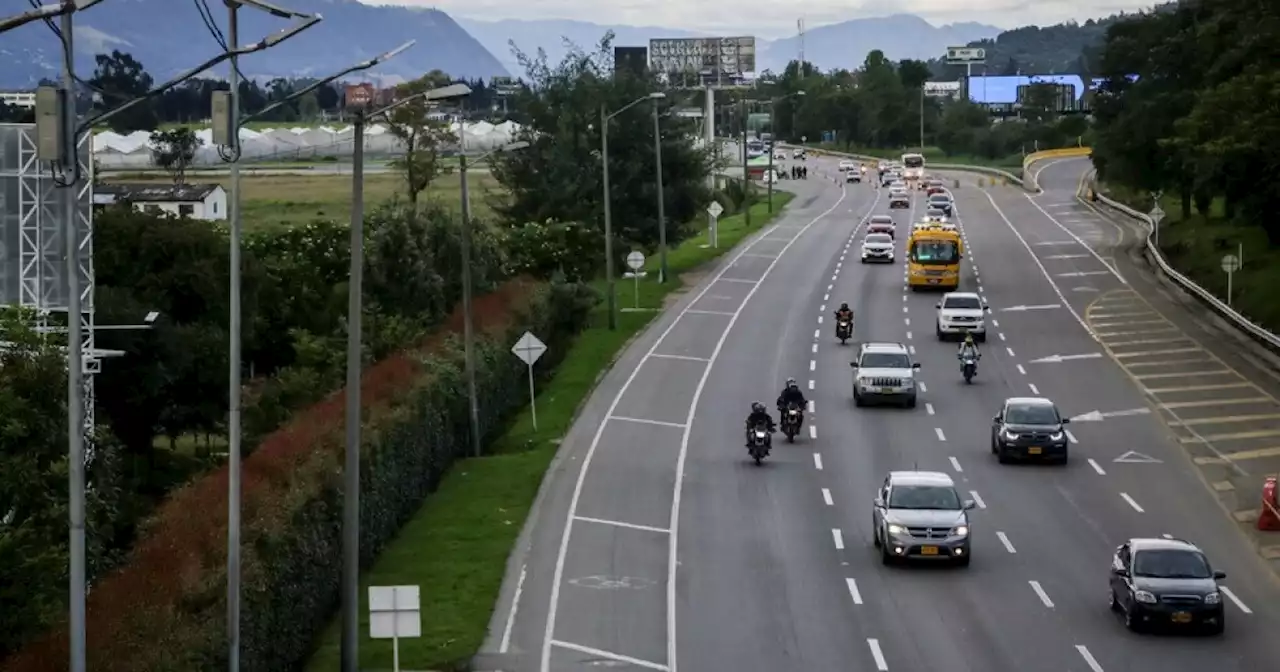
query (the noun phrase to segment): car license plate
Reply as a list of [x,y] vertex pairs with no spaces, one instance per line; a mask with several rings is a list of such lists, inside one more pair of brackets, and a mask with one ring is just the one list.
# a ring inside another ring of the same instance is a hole
[[936,279],[929,279],[928,282],[930,284],[938,284],[939,280],[935,278]]
[[888,394],[893,392],[893,387],[880,387],[876,388],[876,392],[883,394]]
[[1042,454],[1042,447],[1028,447],[1028,455],[1038,455]]
[[1173,622],[1178,623],[1190,623],[1192,619],[1190,612],[1183,611],[1179,612],[1175,612],[1172,616]]
[[921,549],[921,555],[938,555],[938,547],[934,546],[923,546]]

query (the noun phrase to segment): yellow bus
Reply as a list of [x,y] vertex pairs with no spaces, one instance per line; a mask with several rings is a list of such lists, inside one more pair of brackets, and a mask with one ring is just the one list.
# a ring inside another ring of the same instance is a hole
[[917,226],[907,240],[908,284],[914,292],[922,288],[956,289],[959,285],[963,244],[959,233],[954,228],[937,225],[924,227]]

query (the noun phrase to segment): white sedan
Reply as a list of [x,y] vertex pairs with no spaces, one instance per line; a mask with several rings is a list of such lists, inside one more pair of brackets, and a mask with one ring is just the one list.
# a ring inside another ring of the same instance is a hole
[[851,160],[846,159],[840,161],[838,167],[840,171],[846,171],[855,167],[855,162]]

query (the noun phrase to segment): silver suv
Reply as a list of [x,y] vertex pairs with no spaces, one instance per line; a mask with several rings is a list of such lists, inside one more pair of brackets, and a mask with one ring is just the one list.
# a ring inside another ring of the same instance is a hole
[[919,363],[913,362],[907,347],[900,343],[864,343],[859,348],[858,359],[849,365],[854,369],[853,394],[856,407],[878,402],[898,403],[907,408],[915,408],[917,400],[915,373],[920,367]]
[[895,471],[888,474],[876,495],[873,506],[873,543],[880,551],[883,565],[911,558],[950,560],[962,566],[969,565],[971,554],[969,511],[976,505],[973,500],[962,500],[951,477],[942,472]]

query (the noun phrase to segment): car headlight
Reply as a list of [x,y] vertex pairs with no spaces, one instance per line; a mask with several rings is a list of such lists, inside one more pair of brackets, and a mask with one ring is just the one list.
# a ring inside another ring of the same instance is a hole
[[956,526],[953,531],[953,535],[961,537],[967,536],[969,532],[969,529],[967,525]]
[[1062,441],[1065,435],[1064,432],[1059,432],[1054,434],[1050,435],[1050,440],[1054,442]]
[[895,534],[893,535],[903,534],[907,531],[905,527],[895,524],[890,524],[887,528],[889,534]]
[[1010,431],[1006,430],[1003,433],[1004,438],[1007,440],[1017,440],[1019,437],[1019,435]]
[[1149,591],[1140,590],[1134,592],[1134,597],[1137,602],[1147,604],[1153,604],[1157,602],[1156,597]]
[[1216,605],[1221,603],[1221,596],[1219,592],[1214,592],[1209,594],[1204,597],[1204,603],[1208,605]]

